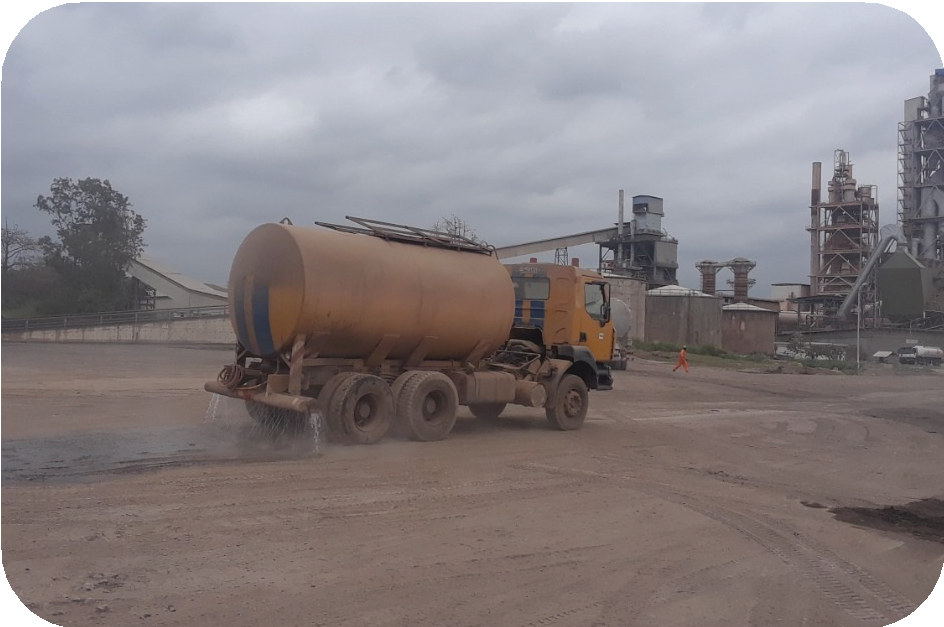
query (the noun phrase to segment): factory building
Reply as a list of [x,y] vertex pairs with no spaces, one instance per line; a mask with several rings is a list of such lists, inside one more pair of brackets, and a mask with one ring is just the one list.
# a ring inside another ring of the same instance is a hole
[[944,236],[944,69],[938,69],[930,78],[930,89],[927,97],[916,97],[904,102],[904,119],[899,125],[899,221],[910,243],[910,251],[914,257],[926,265],[930,261],[941,261]]
[[[878,270],[879,284],[888,297],[883,304],[883,313],[891,318],[890,322],[901,324],[903,319],[910,318],[908,325],[939,329],[944,328],[944,69],[937,69],[931,77],[928,95],[905,100],[904,119],[899,125],[899,224],[907,242],[907,254],[897,254]],[[913,315],[919,302],[923,302],[923,312],[918,316]],[[904,285],[898,278],[908,278]]]
[[615,236],[600,242],[600,268],[604,271],[645,281],[650,289],[678,284],[676,276],[678,266],[677,259],[678,241],[663,230],[664,204],[662,198],[648,195],[637,195],[632,198],[632,220],[625,222],[623,190],[619,192],[619,216]]

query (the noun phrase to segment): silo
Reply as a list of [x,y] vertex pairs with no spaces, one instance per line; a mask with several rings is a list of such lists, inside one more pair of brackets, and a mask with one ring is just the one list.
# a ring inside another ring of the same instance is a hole
[[928,268],[903,247],[899,247],[878,269],[877,278],[878,291],[882,304],[882,315],[893,321],[920,318],[924,313],[926,304],[933,292],[933,286]]

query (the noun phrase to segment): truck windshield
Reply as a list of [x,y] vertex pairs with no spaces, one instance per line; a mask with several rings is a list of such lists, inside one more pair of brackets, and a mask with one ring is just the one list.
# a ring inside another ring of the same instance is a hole
[[536,278],[514,277],[513,281],[516,300],[547,300],[549,297],[549,285],[550,283],[548,278]]

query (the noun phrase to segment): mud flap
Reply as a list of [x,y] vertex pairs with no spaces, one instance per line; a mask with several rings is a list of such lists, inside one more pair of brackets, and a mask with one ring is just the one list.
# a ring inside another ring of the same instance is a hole
[[601,363],[597,363],[596,373],[597,371],[597,390],[602,391],[613,390],[613,378],[611,370],[608,365]]

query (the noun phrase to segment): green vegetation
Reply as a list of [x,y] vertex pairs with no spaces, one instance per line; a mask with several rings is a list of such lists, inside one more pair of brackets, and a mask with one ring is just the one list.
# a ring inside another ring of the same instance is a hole
[[[701,355],[726,359],[744,359],[744,356],[740,356],[712,345],[694,345],[687,348],[687,353],[689,356],[696,355]],[[639,351],[649,352],[653,353],[668,352],[677,355],[683,345],[666,342],[656,342],[634,341],[634,347]]]
[[[847,374],[856,374],[859,370],[854,362],[831,359],[801,359],[791,360],[775,359],[765,354],[739,355],[712,345],[694,345],[687,348],[688,362],[694,366],[705,366],[729,369],[761,369],[773,372],[791,371],[802,372],[812,370],[838,370]],[[634,341],[633,354],[640,358],[658,361],[675,362],[682,345],[668,342],[656,342]]]
[[[847,374],[857,374],[860,369],[855,362],[851,362],[842,360],[822,359],[811,359],[807,358],[794,360],[808,368],[816,368],[832,370],[838,370]],[[862,364],[863,369],[866,366]]]
[[131,309],[135,304],[133,285],[126,273],[131,261],[143,251],[144,218],[134,212],[127,197],[113,189],[109,181],[89,178],[75,182],[66,177],[53,180],[49,196],[39,196],[34,208],[50,215],[56,234],[55,238],[47,236],[35,239],[15,225],[4,224],[2,238],[3,247],[2,286],[3,315],[7,317],[85,313]]

